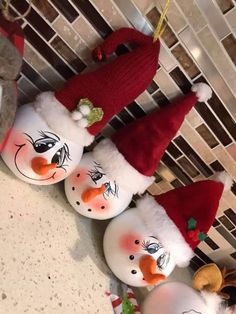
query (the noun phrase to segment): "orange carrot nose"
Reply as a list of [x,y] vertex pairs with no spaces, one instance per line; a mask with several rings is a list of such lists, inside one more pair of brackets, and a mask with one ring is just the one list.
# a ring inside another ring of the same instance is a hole
[[156,261],[152,256],[148,255],[144,255],[140,260],[139,262],[139,266],[144,278],[150,285],[154,285],[160,281],[166,279],[166,276],[162,274],[158,274],[157,271],[157,266]]
[[42,157],[36,157],[31,160],[31,166],[33,170],[36,174],[42,175],[46,175],[51,169],[55,169],[57,165],[58,164],[54,163],[48,164],[47,159],[46,159]]
[[101,187],[97,188],[93,188],[91,187],[84,191],[81,196],[82,199],[85,203],[90,201],[96,197],[97,196],[104,193],[106,190],[105,184],[104,183]]

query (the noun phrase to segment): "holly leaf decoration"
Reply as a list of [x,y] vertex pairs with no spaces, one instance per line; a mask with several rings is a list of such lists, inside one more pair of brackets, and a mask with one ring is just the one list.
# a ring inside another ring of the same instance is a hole
[[190,230],[194,230],[196,228],[197,222],[194,218],[190,218],[188,221],[188,225],[187,229]]
[[87,98],[83,98],[81,99],[80,100],[77,106],[77,110],[79,110],[80,106],[84,105],[90,107],[88,108],[92,110],[93,106],[92,102]]
[[204,241],[207,237],[207,236],[204,232],[200,232],[198,235],[198,238],[200,241]]
[[87,115],[88,127],[95,123],[96,122],[101,121],[103,117],[104,114],[102,108],[97,107],[93,107],[95,108],[92,108],[88,116]]
[[134,306],[130,301],[127,296],[125,296],[122,302],[122,314],[135,314]]

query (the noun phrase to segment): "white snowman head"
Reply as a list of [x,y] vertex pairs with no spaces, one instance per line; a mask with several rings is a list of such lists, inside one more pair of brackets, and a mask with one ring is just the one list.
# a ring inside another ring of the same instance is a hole
[[104,253],[108,265],[114,274],[123,282],[131,286],[142,287],[156,284],[168,277],[175,267],[175,263],[169,251],[165,249],[158,238],[147,229],[135,207],[126,211],[117,217],[113,219],[106,229],[104,237]]
[[[62,106],[56,99],[52,93],[46,92],[37,97],[35,102],[24,105],[18,109],[13,127],[9,131],[3,144],[3,149],[1,155],[4,161],[10,169],[16,176],[25,181],[32,184],[43,185],[53,184],[65,179],[75,168],[78,164],[82,155],[84,146],[90,144],[93,138],[86,129],[79,126],[71,118],[67,109]],[[42,111],[44,106],[51,106],[49,110]],[[69,130],[65,128],[70,126]]]
[[198,182],[154,196],[146,195],[140,198],[136,203],[136,207],[128,210],[112,220],[105,231],[103,245],[105,257],[108,265],[115,276],[128,285],[141,287],[158,283],[170,274],[176,265],[180,267],[187,267],[194,254],[194,250],[200,242],[206,238],[206,234],[212,225],[218,208],[219,201],[223,192],[224,188],[229,190],[233,180],[225,173],[220,173],[212,180],[206,180]]
[[[220,309],[220,305],[221,301],[220,297],[215,294],[211,293],[206,293],[202,295],[192,288],[183,283],[177,282],[166,282],[154,288],[148,295],[144,301],[142,308],[142,314],[162,314],[166,313],[171,314],[217,314]],[[223,310],[219,313],[224,314]]]
[[79,164],[70,176],[65,181],[65,191],[67,198],[76,211],[84,216],[95,219],[104,220],[116,216],[126,208],[130,202],[133,195],[131,191],[126,189],[113,179],[108,176],[100,164],[95,160],[93,152],[91,152],[83,155],[83,156]]

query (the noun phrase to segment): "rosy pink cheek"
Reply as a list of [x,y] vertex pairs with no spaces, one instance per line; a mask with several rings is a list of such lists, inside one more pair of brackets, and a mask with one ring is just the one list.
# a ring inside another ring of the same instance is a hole
[[13,129],[10,129],[4,139],[2,144],[1,145],[1,151],[4,150],[4,152],[10,155],[15,155],[15,154],[19,147],[15,145],[21,145],[29,143],[26,139],[24,134],[17,132]]
[[84,169],[78,168],[75,172],[73,176],[70,177],[70,181],[69,181],[71,185],[77,187],[88,179],[88,174],[87,176],[88,170],[89,169]]
[[[29,165],[26,163],[30,163],[29,157],[29,152],[33,151],[32,150],[32,148],[31,144],[26,142],[26,144],[20,148],[19,152],[17,154],[16,160],[18,165],[22,164],[23,165],[30,166],[30,164]],[[14,156],[16,153],[15,151]]]
[[110,208],[110,202],[103,199],[104,200],[98,200],[94,199],[96,200],[91,201],[89,205],[90,205],[92,209],[100,212],[103,211],[108,211]]
[[54,180],[52,177],[49,181],[48,179],[48,182],[52,182],[53,183],[54,181],[59,179],[60,180],[64,179],[66,175],[66,172],[62,169],[58,168],[55,170],[51,170],[51,172],[46,176],[50,176],[49,177],[56,171],[56,174],[54,176]]
[[121,249],[125,251],[131,253],[129,252],[135,253],[139,252],[141,248],[142,244],[141,243],[141,236],[137,234],[132,233],[128,233],[121,236],[121,238],[119,240],[119,245]]

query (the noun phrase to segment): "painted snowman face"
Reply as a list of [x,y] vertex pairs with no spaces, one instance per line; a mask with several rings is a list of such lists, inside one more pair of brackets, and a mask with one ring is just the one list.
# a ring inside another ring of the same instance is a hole
[[[148,232],[145,226],[138,215],[138,210],[134,208],[123,213],[111,221],[105,232],[103,244],[105,257],[109,267],[116,276],[123,282],[132,286],[141,287],[156,284],[159,280],[153,283],[153,279],[163,275],[167,277],[171,273],[175,266],[175,264],[170,254],[163,247],[157,238]],[[144,269],[142,261],[147,260]]]
[[93,153],[91,152],[83,155],[81,161],[75,170],[65,181],[65,192],[68,200],[74,209],[82,215],[93,219],[97,219],[101,220],[108,219],[117,215],[125,209],[129,204],[132,197],[132,193],[123,189],[114,181],[109,179],[109,178],[105,173],[102,168],[93,157]]
[[37,112],[33,108],[32,104],[27,104],[18,109],[13,127],[7,138],[3,148],[2,155],[3,160],[14,174],[21,179],[32,184],[43,185],[53,184],[66,178],[75,168],[79,162],[82,156],[83,146],[69,141],[52,131]]
[[167,282],[160,285],[153,289],[148,295],[144,302],[142,310],[142,314],[166,314],[164,313],[173,314],[206,314],[215,313],[215,311],[211,312],[207,307],[202,297],[193,289],[182,283],[172,282]]

